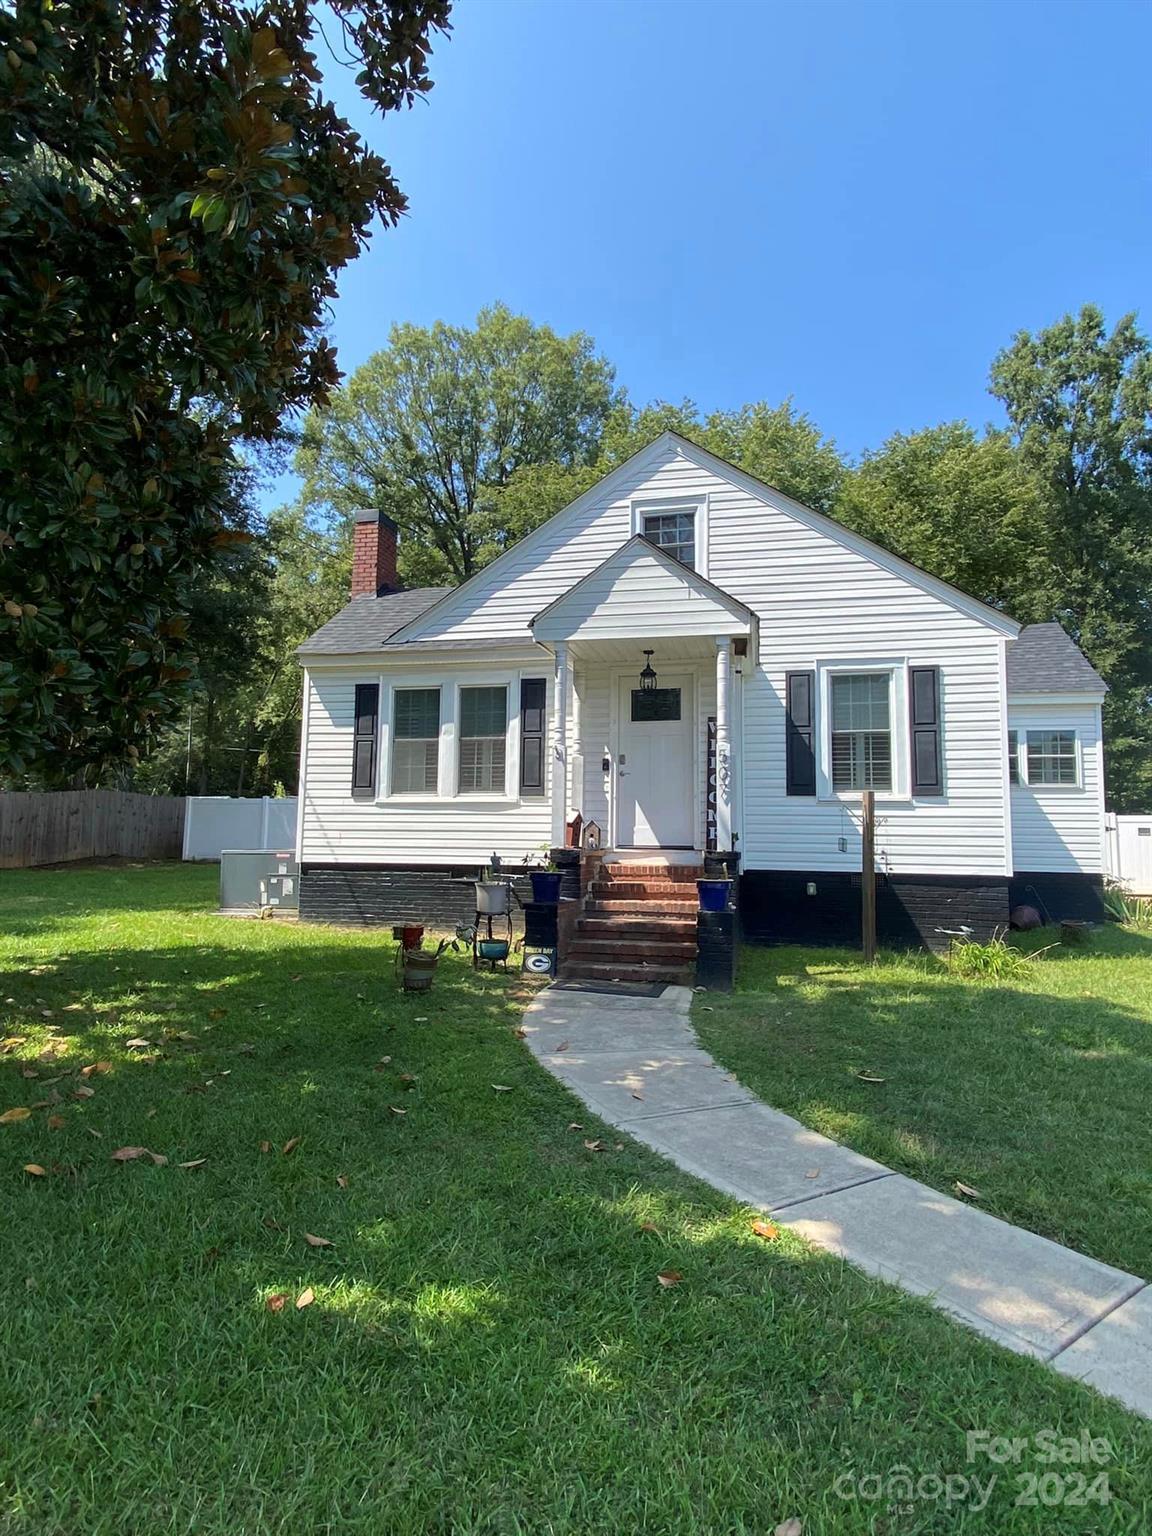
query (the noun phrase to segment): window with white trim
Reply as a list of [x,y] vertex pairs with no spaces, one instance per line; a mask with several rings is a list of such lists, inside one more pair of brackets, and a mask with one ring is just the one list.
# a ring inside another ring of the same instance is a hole
[[1010,784],[1019,784],[1020,780],[1019,767],[1018,737],[1017,730],[1008,730],[1008,775]]
[[1078,782],[1078,768],[1075,732],[1070,730],[1028,730],[1027,735],[1027,778],[1030,785],[1076,786]]
[[695,568],[696,516],[694,511],[676,511],[645,514],[643,518],[643,533],[645,537],[682,563],[691,568]]
[[891,675],[887,672],[867,673],[835,673],[830,678],[831,748],[831,783],[834,791],[855,791],[868,789],[890,792],[893,784],[893,756],[891,718]]
[[467,686],[460,689],[460,715],[458,733],[459,763],[458,789],[461,794],[504,794],[507,739],[507,686]]
[[440,689],[435,687],[423,688],[397,688],[393,692],[391,794],[436,794],[438,789],[438,768],[440,725]]

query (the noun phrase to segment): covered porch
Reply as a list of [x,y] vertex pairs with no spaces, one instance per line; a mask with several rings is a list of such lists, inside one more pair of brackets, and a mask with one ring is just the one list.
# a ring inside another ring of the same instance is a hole
[[740,804],[736,755],[740,734],[740,676],[754,656],[755,618],[745,606],[641,537],[636,537],[534,619],[532,637],[552,654],[555,672],[551,726],[552,846],[563,846],[567,824],[577,814],[596,827],[608,855],[688,864],[705,851],[728,852],[737,847]]

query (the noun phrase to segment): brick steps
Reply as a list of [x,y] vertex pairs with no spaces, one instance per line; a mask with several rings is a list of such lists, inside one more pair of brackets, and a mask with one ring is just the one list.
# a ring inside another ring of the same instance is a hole
[[691,945],[695,943],[695,924],[690,918],[650,915],[635,917],[585,914],[578,920],[578,931],[581,937],[624,939],[680,940]]
[[697,902],[662,900],[658,902],[647,902],[641,898],[621,899],[602,899],[597,897],[584,909],[590,917],[602,914],[656,918],[671,917],[694,918],[697,911]]
[[577,936],[570,947],[569,956],[574,959],[598,960],[621,956],[629,961],[661,963],[687,964],[695,959],[696,940],[663,940],[651,937],[618,938],[585,936],[583,931],[578,930]]
[[696,902],[697,898],[697,886],[693,883],[649,880],[645,881],[631,881],[615,880],[608,882],[597,880],[591,886],[591,893],[595,898],[618,899],[625,898],[656,901],[672,900]]
[[660,983],[668,985],[693,985],[694,966],[688,965],[681,966],[660,964],[631,963],[623,959],[609,963],[567,958],[561,968],[561,979],[597,981],[606,983],[617,982]]

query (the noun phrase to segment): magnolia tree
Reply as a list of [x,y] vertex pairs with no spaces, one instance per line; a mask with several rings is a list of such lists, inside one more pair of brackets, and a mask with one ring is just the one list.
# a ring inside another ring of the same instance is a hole
[[[60,783],[96,782],[111,765],[133,761],[183,704],[197,667],[189,632],[189,595],[219,552],[249,537],[234,489],[236,440],[274,438],[285,413],[322,403],[340,375],[321,329],[339,270],[363,249],[375,221],[394,224],[406,203],[387,164],[365,146],[323,94],[314,45],[320,5],[280,0],[252,9],[224,0],[77,0],[71,4],[40,0],[0,12],[0,774]],[[427,91],[430,37],[448,27],[449,0],[326,0],[341,58],[357,62],[357,86],[380,113],[396,111]]]

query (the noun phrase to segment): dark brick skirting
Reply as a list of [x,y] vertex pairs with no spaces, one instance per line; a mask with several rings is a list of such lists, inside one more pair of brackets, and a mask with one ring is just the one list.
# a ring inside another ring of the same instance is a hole
[[1036,873],[1018,872],[1011,880],[1009,890],[1010,907],[1025,904],[1036,907],[1044,918],[1053,922],[1064,920],[1103,921],[1103,876],[1083,873]]
[[[452,868],[426,866],[334,865],[307,863],[302,865],[300,879],[300,920],[352,925],[382,926],[409,920],[441,928],[471,921],[475,908],[474,881],[481,875],[481,866],[465,865]],[[522,902],[530,898],[530,885],[525,874],[506,869]]]
[[[861,876],[857,873],[747,870],[740,879],[740,918],[744,937],[751,942],[858,946],[861,935]],[[925,945],[936,950],[948,947],[949,935],[936,930],[969,927],[976,938],[985,939],[1008,924],[1009,884],[1007,877],[986,876],[876,875],[878,939],[883,944],[900,947]],[[807,894],[809,882],[816,887],[816,895]]]
[[699,912],[697,916],[697,940],[696,985],[716,991],[731,991],[734,984],[737,946],[736,913],[731,909],[721,912]]

